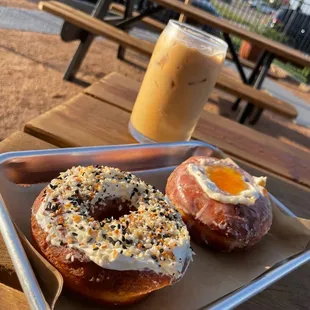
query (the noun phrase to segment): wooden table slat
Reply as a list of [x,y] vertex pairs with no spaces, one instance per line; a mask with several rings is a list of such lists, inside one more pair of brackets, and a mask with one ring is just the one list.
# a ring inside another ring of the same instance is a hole
[[23,292],[20,291],[12,288],[1,283],[0,284],[0,309],[3,310],[28,310],[30,309],[27,302],[26,298]]
[[73,147],[112,144],[122,144],[137,143],[128,132],[128,113],[107,103],[83,94],[79,94],[67,102],[54,108],[51,110],[27,123],[24,128],[25,132],[37,137],[49,143],[62,147]]
[[10,152],[17,151],[33,150],[46,149],[51,149],[56,147],[53,144],[47,143],[39,139],[20,131],[16,132],[0,142],[0,153]]
[[[275,138],[268,136],[248,127],[239,124],[226,118],[204,111],[193,135],[194,138],[213,144],[229,154],[260,167],[307,186],[310,187],[310,154],[293,146],[287,144]],[[117,73],[113,73],[86,89],[85,93],[115,105],[129,112],[132,110],[140,85],[141,84]]]

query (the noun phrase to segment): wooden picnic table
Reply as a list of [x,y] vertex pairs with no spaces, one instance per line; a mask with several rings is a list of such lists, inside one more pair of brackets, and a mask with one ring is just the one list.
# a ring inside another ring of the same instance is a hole
[[[126,8],[123,20],[107,20],[106,16],[112,0],[98,0],[96,6],[93,11],[92,16],[103,19],[121,29],[127,29],[140,20],[164,9],[171,9],[203,25],[205,24],[212,27],[216,28],[222,32],[224,38],[227,43],[233,60],[244,83],[258,89],[260,89],[274,59],[277,58],[304,67],[310,67],[310,57],[296,50],[251,31],[222,18],[217,17],[200,9],[177,0],[150,0],[146,9],[139,14],[133,14],[133,0],[126,0]],[[247,77],[244,71],[231,39],[231,35],[236,36],[249,42],[261,48],[263,51],[249,77]],[[64,77],[66,79],[73,79],[86,54],[89,47],[94,37],[92,34],[83,32],[79,38],[81,42],[69,65]],[[237,119],[240,123],[244,123],[251,115],[255,106],[251,103],[248,104],[242,108]],[[264,108],[259,108],[249,121],[252,125],[257,122]],[[68,21],[63,29],[62,34],[63,38],[71,37],[70,28],[66,32]],[[118,58],[123,58],[124,54],[124,48],[120,46],[118,53]],[[232,109],[237,109],[241,100],[237,99]],[[73,39],[78,39],[75,35]]]
[[[19,132],[11,136],[0,143],[0,152],[35,149],[43,149],[59,147],[90,146],[112,144],[126,144],[135,142],[128,132],[128,124],[130,113],[138,91],[140,84],[117,73],[113,73],[88,88],[67,102],[58,106],[25,124],[24,132]],[[204,111],[200,121],[194,134],[194,138],[216,145],[221,148],[227,153],[241,166],[254,175],[266,175],[268,179],[268,190],[300,217],[310,218],[310,209],[306,207],[310,199],[310,165],[308,153],[227,119]],[[238,309],[256,309],[260,307],[267,309],[307,309],[309,305],[310,293],[310,264],[307,264],[284,278],[244,304]],[[15,286],[11,287],[1,277],[3,264],[12,272],[11,279],[15,276],[13,267],[4,251],[3,242],[0,238],[0,283],[0,309],[28,309],[27,303],[24,296]]]
[[[225,19],[217,17],[200,9],[177,0],[152,0],[152,1],[165,8],[171,9],[196,21],[203,25],[206,24],[219,30],[222,31],[224,39],[227,43],[234,62],[237,68],[241,78],[244,83],[252,86],[257,89],[260,89],[269,70],[272,62],[275,58],[277,58],[285,62],[290,62],[298,66],[305,67],[310,67],[310,56],[303,53],[297,50],[248,30]],[[231,35],[241,38],[262,49],[262,53],[249,77],[247,77],[240,62],[238,55],[231,39]],[[248,103],[241,111],[238,118],[240,123],[244,123],[254,109],[254,104]],[[261,107],[251,119],[250,123],[255,124],[258,120],[263,110]],[[234,109],[237,109],[240,99],[238,99],[234,105]]]
[[[40,3],[40,8],[73,23],[77,26],[90,32],[97,35],[101,35],[118,43],[122,46],[125,46],[138,52],[150,57],[152,54],[155,46],[154,44],[131,36],[124,31],[116,28],[104,22],[94,18],[78,10],[74,9],[67,5],[54,1]],[[217,79],[215,87],[234,95],[238,98],[246,100],[259,107],[268,109],[285,117],[292,119],[296,118],[298,114],[296,108],[289,104],[270,95],[266,92],[262,92],[242,83],[239,79],[234,76],[231,76],[231,71],[224,68]]]

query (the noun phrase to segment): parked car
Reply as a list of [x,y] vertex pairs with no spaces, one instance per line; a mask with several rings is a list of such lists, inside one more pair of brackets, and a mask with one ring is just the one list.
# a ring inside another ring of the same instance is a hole
[[262,3],[261,3],[257,5],[256,8],[259,11],[265,14],[270,14],[268,15],[275,13],[275,9],[272,8],[266,4]]
[[300,10],[295,10],[287,8],[282,8],[277,10],[268,26],[269,27],[274,29],[283,34],[284,39],[286,44],[307,54],[310,54],[310,15],[305,14]]

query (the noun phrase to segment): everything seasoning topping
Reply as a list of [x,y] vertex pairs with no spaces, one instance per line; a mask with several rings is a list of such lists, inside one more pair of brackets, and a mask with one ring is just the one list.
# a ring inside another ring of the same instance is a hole
[[[147,268],[159,273],[180,276],[187,260],[191,258],[189,235],[186,227],[176,209],[167,202],[163,194],[130,173],[120,171],[119,169],[102,166],[92,166],[84,167],[78,166],[63,172],[49,184],[39,210],[36,215],[37,221],[48,234],[47,240],[54,246],[65,245],[77,249],[83,252],[93,261],[104,268],[120,270],[138,270]],[[116,219],[111,216],[99,221],[96,216],[105,211],[109,201],[118,201],[113,207],[120,211],[129,205],[128,213]]]

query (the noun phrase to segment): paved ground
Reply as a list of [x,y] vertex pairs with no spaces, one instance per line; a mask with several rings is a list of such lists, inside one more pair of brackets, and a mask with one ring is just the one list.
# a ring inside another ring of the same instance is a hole
[[[36,10],[6,7],[0,7],[0,29],[11,29],[34,32],[53,34],[59,34],[62,26],[62,20],[49,14]],[[273,95],[294,105],[298,111],[299,115],[295,122],[303,126],[310,127],[310,104],[297,97],[290,91],[282,87],[277,83],[270,79],[266,79],[263,85],[263,87]],[[157,38],[157,35],[135,27],[131,32],[134,35],[141,38],[155,42]],[[226,65],[235,69],[233,64],[226,61]],[[247,70],[247,74],[249,74],[250,70]]]
[[27,31],[44,33],[53,34],[59,34],[63,21],[62,20],[47,13],[35,10],[24,9],[5,7],[0,7],[0,29],[11,29]]
[[[310,128],[310,103],[303,100],[296,96],[291,92],[280,85],[272,79],[266,78],[263,83],[262,88],[266,89],[269,93],[276,97],[293,105],[294,105],[298,112],[298,117],[296,118],[295,123]],[[226,62],[226,65],[230,67],[235,69],[234,64],[230,62]],[[249,76],[252,71],[245,69],[247,76]]]

